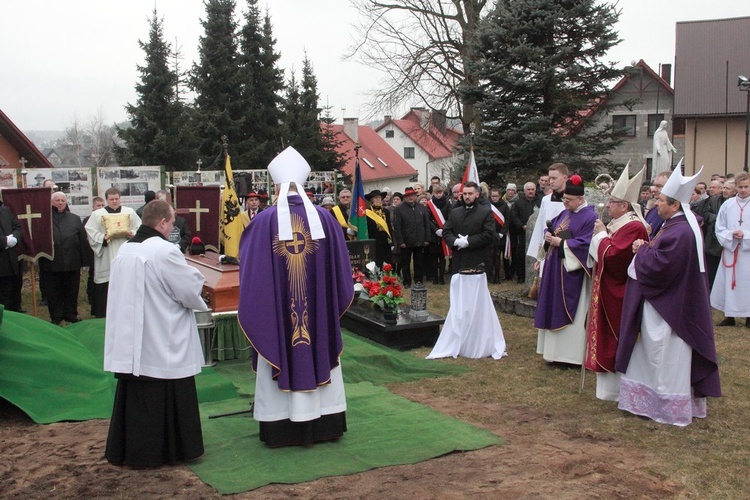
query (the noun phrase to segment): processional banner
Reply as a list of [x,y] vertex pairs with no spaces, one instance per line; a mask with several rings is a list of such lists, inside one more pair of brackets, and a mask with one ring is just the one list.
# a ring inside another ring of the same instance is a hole
[[219,252],[220,238],[221,190],[219,186],[179,186],[175,187],[175,204],[176,214],[185,218],[194,237],[199,237],[207,249]]
[[40,257],[54,259],[54,249],[52,231],[51,200],[52,188],[20,188],[18,189],[4,189],[0,192],[3,202],[16,216],[21,226],[22,234],[22,239],[18,244],[17,252],[20,258],[34,263]]

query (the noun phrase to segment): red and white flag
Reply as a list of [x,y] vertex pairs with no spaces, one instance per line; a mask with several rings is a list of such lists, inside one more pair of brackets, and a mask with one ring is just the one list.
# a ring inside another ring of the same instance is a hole
[[467,182],[472,181],[479,184],[478,172],[473,151],[473,148],[470,152],[469,157],[461,183],[463,187]]

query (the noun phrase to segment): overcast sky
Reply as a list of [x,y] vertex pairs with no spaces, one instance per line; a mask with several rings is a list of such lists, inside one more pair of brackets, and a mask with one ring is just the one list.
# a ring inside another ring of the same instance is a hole
[[[85,122],[101,110],[107,122],[126,121],[123,105],[136,100],[134,85],[138,79],[136,65],[143,63],[143,53],[137,42],[148,38],[148,20],[155,5],[163,20],[166,39],[180,47],[183,57],[183,67],[189,67],[197,58],[198,39],[203,33],[199,20],[205,17],[203,0],[0,0],[3,23],[0,53],[0,108],[23,130],[62,130],[76,119]],[[381,74],[355,62],[341,61],[352,40],[351,22],[356,13],[347,0],[269,0],[260,7],[269,9],[282,67],[288,70],[294,68],[299,77],[306,50],[318,79],[321,105],[330,104],[337,122],[341,123],[342,114],[362,121],[375,117],[365,116],[366,93],[378,85]],[[750,2],[741,0],[620,0],[622,13],[617,27],[623,42],[610,53],[610,59],[624,65],[643,58],[656,72],[660,63],[674,63],[675,22],[680,21],[750,16]],[[398,116],[406,110],[396,109],[383,113]],[[238,7],[245,7],[244,0],[238,0]]]

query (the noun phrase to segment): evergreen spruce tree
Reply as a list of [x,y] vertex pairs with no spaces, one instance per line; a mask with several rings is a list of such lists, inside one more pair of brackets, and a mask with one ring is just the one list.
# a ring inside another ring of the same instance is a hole
[[272,34],[270,18],[267,13],[262,23],[257,0],[248,0],[248,9],[244,17],[245,22],[240,32],[240,76],[242,83],[242,95],[245,112],[245,122],[242,153],[238,156],[240,163],[247,168],[264,168],[279,151],[281,144],[281,92],[284,88],[283,73],[278,67],[279,54],[274,51],[275,41]]
[[226,135],[229,141],[229,153],[234,156],[242,146],[245,135],[244,131],[245,121],[243,105],[241,80],[239,76],[238,61],[237,24],[234,18],[235,0],[206,0],[206,19],[201,21],[205,34],[199,38],[199,62],[193,65],[190,84],[195,93],[193,125],[198,144],[198,152],[205,165],[211,165],[215,168],[224,165],[214,164],[216,160],[221,161],[221,136]]
[[128,103],[126,109],[129,119],[129,127],[117,128],[117,133],[124,145],[115,147],[115,153],[120,164],[129,165],[164,165],[168,171],[186,168],[193,159],[194,154],[190,149],[189,131],[185,125],[185,108],[177,97],[178,75],[170,69],[171,46],[164,41],[163,22],[154,8],[153,16],[149,21],[150,26],[148,42],[138,41],[145,54],[145,65],[136,67],[140,74],[140,80],[135,86],[138,97],[136,105]]
[[333,126],[335,120],[331,113],[331,106],[327,106],[323,108],[323,113],[320,122],[321,132],[322,160],[316,168],[321,171],[341,171],[346,164],[346,154],[338,151],[338,147],[344,142],[336,133]]
[[298,130],[295,137],[290,142],[310,164],[313,170],[319,170],[321,165],[325,160],[319,115],[321,111],[319,107],[319,97],[317,87],[317,79],[314,74],[311,61],[306,55],[303,61],[301,88],[299,100],[300,113]]
[[300,89],[294,70],[292,68],[289,80],[286,85],[285,93],[283,101],[283,141],[282,149],[294,144],[302,128],[303,112],[302,106],[300,100]]
[[480,83],[477,91],[467,90],[467,96],[481,112],[483,129],[476,134],[475,143],[481,179],[492,184],[502,179],[504,175],[515,178],[520,174],[544,169],[554,161],[562,161],[590,176],[595,165],[606,166],[599,158],[618,143],[610,128],[600,132],[586,132],[581,114],[596,102],[606,102],[609,83],[623,74],[610,63],[601,61],[608,50],[619,42],[614,26],[620,16],[616,6],[589,0],[508,0],[497,4],[494,10],[483,21],[472,48],[474,64]]

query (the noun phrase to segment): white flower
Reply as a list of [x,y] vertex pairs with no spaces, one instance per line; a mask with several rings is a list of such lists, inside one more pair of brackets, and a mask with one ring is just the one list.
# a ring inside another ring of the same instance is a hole
[[373,261],[371,261],[365,266],[368,271],[373,275],[376,273],[377,267],[375,262]]
[[365,290],[364,286],[360,283],[355,283],[354,286],[354,292],[361,292],[365,291]]

